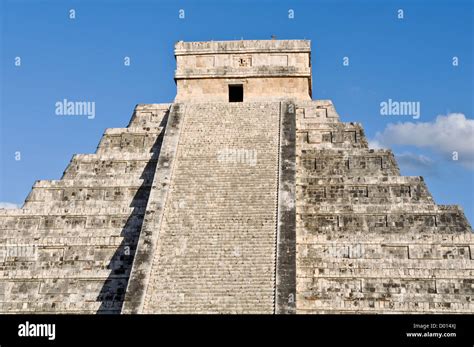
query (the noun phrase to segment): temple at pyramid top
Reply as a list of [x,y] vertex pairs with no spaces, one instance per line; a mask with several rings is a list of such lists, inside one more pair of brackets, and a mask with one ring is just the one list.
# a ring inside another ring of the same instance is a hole
[[175,54],[177,65],[175,76],[177,87],[176,101],[180,102],[224,101],[236,102],[285,99],[292,98],[300,100],[310,100],[312,95],[311,78],[311,49],[309,40],[241,40],[239,41],[177,42],[175,46]]

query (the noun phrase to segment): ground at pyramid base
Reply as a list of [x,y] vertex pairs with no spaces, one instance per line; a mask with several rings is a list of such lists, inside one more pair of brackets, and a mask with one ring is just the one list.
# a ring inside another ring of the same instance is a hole
[[173,103],[137,105],[127,128],[106,129],[95,154],[75,154],[60,180],[36,181],[22,208],[0,211],[0,245],[3,249],[0,272],[0,313],[261,313],[265,314],[326,313],[474,313],[474,240],[472,230],[459,206],[436,205],[422,177],[402,177],[392,151],[385,149],[369,149],[361,123],[342,123],[331,100],[312,100],[310,41],[303,40],[180,42],[175,45],[177,97]]

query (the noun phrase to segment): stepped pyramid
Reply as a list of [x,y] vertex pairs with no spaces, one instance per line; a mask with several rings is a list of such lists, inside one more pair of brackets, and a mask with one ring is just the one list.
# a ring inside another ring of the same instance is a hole
[[300,40],[264,41],[178,42],[175,47],[177,96],[173,104],[137,105],[127,129],[106,129],[95,154],[75,155],[59,181],[37,181],[21,209],[0,210],[0,264],[0,313],[452,313],[474,313],[474,240],[471,227],[458,206],[436,206],[422,178],[401,176],[392,151],[369,148],[360,123],[341,123],[331,100],[312,100],[310,41]]

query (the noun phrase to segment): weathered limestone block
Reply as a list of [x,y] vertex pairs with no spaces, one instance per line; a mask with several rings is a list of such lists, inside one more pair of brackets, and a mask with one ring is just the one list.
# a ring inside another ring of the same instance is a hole
[[128,129],[107,129],[95,155],[74,155],[61,180],[36,182],[22,209],[12,210],[0,210],[0,285],[0,312],[43,312],[88,313],[100,312],[119,313],[123,302],[126,287],[144,215],[156,163],[161,145],[163,128],[166,124],[168,109],[166,105],[137,106]]
[[312,178],[302,185],[297,194],[300,199],[304,199],[307,203],[320,204],[341,204],[345,203],[358,204],[370,204],[407,203],[423,203],[428,204],[433,203],[432,199],[429,195],[423,182],[418,182],[406,184],[393,184],[379,179],[380,184],[374,184],[364,185],[362,183],[351,184],[352,182],[342,181],[337,185],[331,184],[322,179]]
[[461,209],[456,206],[439,206],[435,204],[421,177],[401,177],[391,151],[367,149],[362,129],[355,130],[355,135],[344,133],[343,127],[320,116],[306,117],[304,111],[297,114],[297,159],[298,167],[296,180],[297,212],[296,218],[297,232],[297,291],[296,304],[298,313],[412,313],[421,312],[472,313],[474,309],[472,287],[474,272],[472,253],[473,232]]
[[301,167],[306,171],[308,175],[319,176],[330,176],[334,175],[349,176],[393,175],[399,175],[399,169],[396,163],[392,152],[387,150],[355,150],[347,151],[322,149],[324,150],[302,150],[300,158]]
[[136,106],[129,124],[127,128],[140,128],[147,131],[154,130],[154,128],[163,129],[166,125],[168,115],[171,104],[140,104]]
[[162,131],[162,127],[159,127],[152,130],[136,128],[116,129],[107,129],[102,138],[97,150],[98,154],[114,152],[122,153],[124,152],[139,153],[143,152],[143,148],[150,148],[161,145],[161,138],[159,138]]
[[76,155],[73,157],[62,178],[64,179],[87,178],[123,178],[130,177],[130,175],[136,175],[141,178],[147,177],[145,168],[150,162],[153,163],[157,161],[152,160],[153,153],[144,153],[136,154],[127,158],[126,152],[122,154],[117,154],[113,157],[97,156],[96,154],[90,155]]

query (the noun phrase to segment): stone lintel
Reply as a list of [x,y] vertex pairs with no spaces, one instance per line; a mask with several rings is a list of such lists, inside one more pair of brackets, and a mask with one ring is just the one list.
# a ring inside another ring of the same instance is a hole
[[274,53],[305,52],[310,53],[311,49],[311,40],[236,40],[234,41],[217,41],[195,42],[186,42],[180,41],[175,44],[175,56],[182,55],[213,54],[246,53]]

